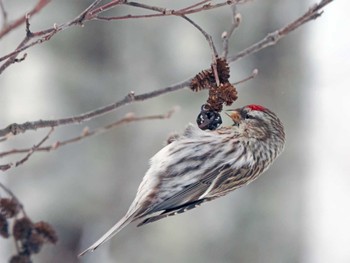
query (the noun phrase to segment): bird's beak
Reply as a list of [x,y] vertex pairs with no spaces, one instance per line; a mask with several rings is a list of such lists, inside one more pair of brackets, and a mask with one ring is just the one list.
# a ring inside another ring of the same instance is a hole
[[231,112],[229,113],[226,112],[226,116],[227,114],[231,119],[233,122],[233,126],[237,125],[238,126],[240,124],[241,120],[240,113],[238,111],[234,110],[228,110]]

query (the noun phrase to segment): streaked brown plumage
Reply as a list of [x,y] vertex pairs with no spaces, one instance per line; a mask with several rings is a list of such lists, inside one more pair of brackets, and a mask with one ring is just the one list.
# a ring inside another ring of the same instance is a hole
[[203,131],[191,124],[185,130],[181,136],[174,137],[170,143],[162,149],[151,159],[150,166],[139,187],[134,200],[125,216],[118,222],[104,235],[91,246],[80,254],[80,256],[95,249],[108,240],[128,224],[136,220],[140,220],[139,226],[156,221],[170,215],[181,213],[196,207],[204,202],[220,197],[242,186],[251,182],[264,172],[283,150],[285,141],[285,135],[282,123],[274,113],[264,107],[257,105],[249,105],[232,111],[229,115],[233,122],[232,126],[223,127],[213,131]]

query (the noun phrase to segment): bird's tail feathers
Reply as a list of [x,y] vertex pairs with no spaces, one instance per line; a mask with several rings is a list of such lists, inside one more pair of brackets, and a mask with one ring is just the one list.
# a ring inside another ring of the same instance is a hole
[[78,257],[80,257],[84,255],[88,252],[92,252],[98,248],[101,245],[107,241],[115,235],[120,231],[134,219],[132,214],[127,213],[129,214],[126,215],[121,219],[110,229],[99,239],[93,244],[85,250],[78,255]]

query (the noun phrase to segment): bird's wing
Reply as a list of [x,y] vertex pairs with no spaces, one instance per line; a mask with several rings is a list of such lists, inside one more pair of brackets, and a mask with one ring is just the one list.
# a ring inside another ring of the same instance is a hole
[[[239,179],[244,177],[242,173],[246,173],[247,169],[233,170],[231,164],[225,164],[206,173],[208,174],[203,175],[202,179],[186,186],[181,190],[167,199],[160,202],[148,210],[140,219],[144,219],[138,226],[156,221],[165,217],[185,212],[198,206],[205,202],[224,195],[233,190],[243,185]],[[239,180],[235,180],[236,177]]]
[[[242,178],[241,173],[246,170],[241,168],[248,163],[245,157],[246,151],[238,139],[233,136],[227,137],[215,132],[211,132],[203,131],[193,125],[189,124],[182,136],[168,145],[156,154],[151,160],[151,166],[144,178],[141,189],[151,189],[137,195],[135,205],[138,211],[135,215],[134,220],[139,219],[145,220],[140,224],[143,224],[158,220],[166,216],[186,211],[208,200],[221,196],[238,187],[233,183],[225,184],[226,181],[234,182],[236,178]],[[146,186],[152,184],[152,187]],[[215,191],[215,195],[211,194]]]

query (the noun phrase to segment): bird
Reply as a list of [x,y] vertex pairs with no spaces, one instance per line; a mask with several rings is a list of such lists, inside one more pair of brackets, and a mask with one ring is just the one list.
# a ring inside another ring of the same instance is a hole
[[115,235],[131,222],[140,221],[139,226],[190,210],[204,203],[226,195],[230,192],[253,181],[270,167],[272,163],[283,151],[285,143],[285,131],[282,123],[275,113],[263,106],[255,104],[251,104],[243,107],[227,111],[227,115],[230,117],[232,124],[215,130],[203,130],[190,123],[181,135],[173,136],[166,146],[153,156],[150,161],[150,166],[138,188],[135,198],[125,215],[99,239],[78,256],[82,256],[88,252],[92,252]]

